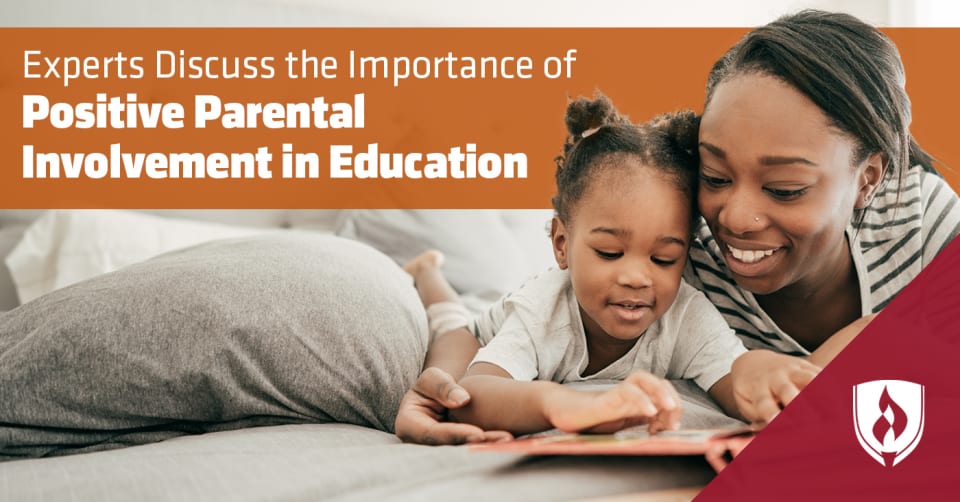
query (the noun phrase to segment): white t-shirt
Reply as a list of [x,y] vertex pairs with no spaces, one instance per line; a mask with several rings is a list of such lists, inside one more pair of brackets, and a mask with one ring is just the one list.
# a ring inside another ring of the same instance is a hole
[[605,368],[589,376],[582,376],[588,364],[587,343],[579,308],[567,271],[552,269],[529,280],[518,290],[505,296],[474,321],[473,331],[483,345],[473,361],[495,364],[506,371],[517,381],[546,380],[564,383],[592,380],[622,380],[635,370],[642,369],[662,378],[694,380],[701,389],[707,390],[730,371],[734,359],[746,351],[742,343],[703,294],[682,281],[675,301],[663,316],[651,325],[628,353]]

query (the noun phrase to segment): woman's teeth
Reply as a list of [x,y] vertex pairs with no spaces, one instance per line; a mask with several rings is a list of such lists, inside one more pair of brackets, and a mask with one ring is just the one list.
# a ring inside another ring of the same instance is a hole
[[745,263],[754,263],[758,262],[764,258],[772,255],[777,249],[759,250],[743,250],[735,248],[729,245],[726,245],[734,258]]

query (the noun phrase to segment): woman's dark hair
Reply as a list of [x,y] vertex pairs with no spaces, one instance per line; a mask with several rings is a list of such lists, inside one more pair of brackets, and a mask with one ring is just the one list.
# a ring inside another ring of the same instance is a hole
[[811,100],[825,113],[833,125],[858,142],[854,162],[859,163],[875,152],[885,153],[886,175],[901,179],[907,169],[918,164],[925,170],[936,173],[931,156],[918,145],[910,133],[911,103],[905,89],[905,73],[897,47],[888,37],[872,26],[846,14],[806,10],[786,16],[750,32],[717,61],[708,77],[706,99],[707,106],[718,84],[734,76],[755,73],[770,75],[792,86]]
[[569,222],[572,211],[597,173],[604,169],[615,167],[628,157],[637,157],[643,165],[655,168],[675,182],[676,187],[690,199],[692,210],[691,230],[697,217],[696,200],[699,160],[697,146],[699,118],[692,110],[661,115],[642,125],[633,125],[626,116],[621,116],[607,97],[598,92],[593,99],[580,98],[568,104],[565,120],[569,135],[564,146],[564,154],[556,159],[557,167],[556,175],[557,194],[552,200],[555,212],[561,221]]

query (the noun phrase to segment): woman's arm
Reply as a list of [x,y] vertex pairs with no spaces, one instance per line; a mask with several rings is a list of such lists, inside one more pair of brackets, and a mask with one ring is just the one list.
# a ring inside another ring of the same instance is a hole
[[727,374],[710,387],[708,392],[712,398],[716,401],[727,415],[742,420],[746,420],[739,408],[736,401],[733,388],[733,381],[731,374]]
[[[722,379],[710,389],[710,394],[724,409],[729,415],[739,417],[756,425],[763,426],[775,417],[783,407],[790,403],[803,388],[819,373],[820,369],[828,363],[869,324],[876,314],[872,314],[860,318],[836,333],[828,339],[806,359],[764,350],[752,350],[742,355],[735,361],[730,375]],[[730,407],[731,398],[734,406]]]
[[801,357],[797,357],[761,349],[755,349],[744,353],[735,360],[729,376],[731,391],[739,416],[757,426],[764,426],[776,416],[782,408],[789,404],[796,396],[819,372],[820,368]]
[[824,342],[806,358],[807,360],[820,367],[824,367],[828,363],[854,339],[873,319],[878,314],[870,314],[856,320],[838,331]]

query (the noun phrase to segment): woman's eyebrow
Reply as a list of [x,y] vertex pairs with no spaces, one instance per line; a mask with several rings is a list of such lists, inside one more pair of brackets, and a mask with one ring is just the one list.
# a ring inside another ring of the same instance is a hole
[[726,159],[726,153],[720,148],[707,142],[699,141],[699,146],[707,150],[712,154],[717,157],[721,159]]
[[[769,156],[762,156],[758,159],[761,165],[771,166],[793,164],[802,164],[816,167],[818,164],[810,160],[803,157],[791,156],[783,156],[771,155]],[[725,151],[717,146],[707,142],[701,141],[698,145],[705,149],[718,158],[723,160],[727,159]]]
[[760,161],[761,165],[776,165],[799,164],[803,164],[811,166],[816,166],[818,165],[814,162],[802,157],[784,156],[761,156]]

